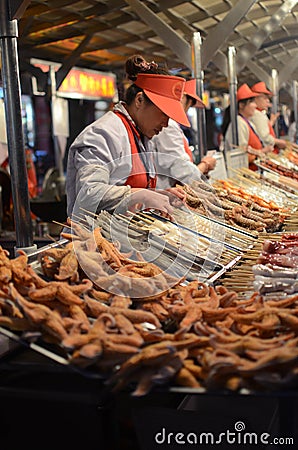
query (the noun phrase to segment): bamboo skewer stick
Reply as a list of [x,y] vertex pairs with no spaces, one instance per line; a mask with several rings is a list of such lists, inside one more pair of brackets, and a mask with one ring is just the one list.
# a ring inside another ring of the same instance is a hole
[[99,216],[99,214],[94,213],[85,209],[81,207],[80,208],[81,210],[87,213],[89,214],[87,215],[92,215],[98,218]]
[[55,220],[53,220],[52,223],[65,227],[70,228],[72,227],[64,223],[59,222]]
[[[88,224],[87,220],[83,217],[81,217],[75,214],[73,214],[72,217],[74,217],[79,220],[85,222],[87,224]],[[81,222],[79,222],[80,224],[81,226]],[[77,221],[76,223],[78,223]]]

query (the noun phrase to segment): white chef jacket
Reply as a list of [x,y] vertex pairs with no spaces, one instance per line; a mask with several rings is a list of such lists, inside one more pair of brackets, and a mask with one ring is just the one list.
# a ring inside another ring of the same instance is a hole
[[150,145],[155,149],[155,166],[157,177],[156,189],[166,189],[175,186],[177,181],[181,184],[188,184],[193,180],[197,180],[201,179],[201,172],[197,167],[190,159],[184,148],[184,141],[185,137],[183,132],[178,123],[169,118],[168,127],[162,129],[160,133],[152,138]]
[[275,141],[274,137],[270,134],[269,121],[269,119],[267,115],[265,110],[261,111],[257,109],[256,110],[254,114],[250,119],[250,121],[253,125],[255,129],[257,134],[262,141],[264,146],[269,145],[274,145]]
[[296,122],[292,122],[288,129],[288,138],[290,142],[295,143],[296,143]]
[[[89,125],[79,134],[70,147],[68,157],[66,179],[67,211],[68,215],[74,214],[78,215],[82,214],[82,208],[92,213],[102,210],[113,211],[131,192],[130,186],[124,185],[132,170],[132,160],[131,147],[127,131],[121,119],[114,112],[110,111]],[[148,148],[148,139],[145,139],[141,149],[150,176],[154,177],[155,173],[152,157]],[[122,102],[115,105],[114,110],[122,112],[131,120]]]

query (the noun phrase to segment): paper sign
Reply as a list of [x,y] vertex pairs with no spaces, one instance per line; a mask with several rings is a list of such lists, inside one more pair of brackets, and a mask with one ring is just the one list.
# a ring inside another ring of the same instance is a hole
[[231,150],[226,152],[226,159],[227,173],[228,177],[233,177],[234,173],[233,169],[236,170],[244,167],[248,168],[249,164],[248,159],[248,154],[246,151],[240,150],[236,149],[238,150]]
[[[209,156],[213,156],[216,160],[216,164],[215,168],[211,171],[208,173],[210,181],[221,179],[225,179],[227,178],[227,174],[225,162],[223,155],[221,152],[217,152],[214,154]],[[207,152],[207,156],[208,154],[210,152]]]

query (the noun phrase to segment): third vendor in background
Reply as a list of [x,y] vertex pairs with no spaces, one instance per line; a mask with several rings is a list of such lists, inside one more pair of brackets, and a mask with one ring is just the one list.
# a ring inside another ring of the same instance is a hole
[[286,147],[286,141],[282,139],[277,138],[273,126],[273,124],[267,114],[269,113],[269,109],[272,105],[271,100],[273,93],[268,90],[264,82],[258,82],[251,87],[251,90],[257,94],[258,94],[255,98],[255,100],[257,107],[254,114],[250,119],[258,135],[261,139],[264,145],[273,145],[277,149]]
[[[237,116],[238,136],[238,146],[248,152],[248,156],[249,168],[252,170],[257,170],[257,166],[254,162],[257,158],[273,150],[273,145],[265,145],[257,133],[251,121],[257,106],[256,101],[256,97],[260,95],[260,94],[253,92],[245,82],[237,89],[237,100],[238,112]],[[223,126],[223,134],[225,142],[225,151],[233,150],[236,146],[233,142],[232,125],[229,106],[226,110],[227,114],[225,114]]]

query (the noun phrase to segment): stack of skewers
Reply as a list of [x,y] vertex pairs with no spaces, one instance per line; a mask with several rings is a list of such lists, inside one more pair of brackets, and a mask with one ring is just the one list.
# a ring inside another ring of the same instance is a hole
[[254,172],[246,168],[235,170],[235,176],[231,181],[243,188],[248,192],[261,194],[268,199],[272,200],[285,212],[285,216],[282,227],[284,231],[295,232],[298,228],[298,191],[279,181],[271,174],[265,172],[263,173]]
[[273,179],[275,183],[277,183],[294,192],[298,195],[298,149],[297,145],[289,142],[287,146],[284,150],[280,150],[279,154],[272,153],[268,154],[260,160],[256,162],[257,166],[261,169],[264,174],[266,178]]
[[259,233],[263,231],[272,232],[278,231],[282,228],[284,220],[290,213],[289,209],[280,206],[273,200],[265,198],[265,194],[259,195],[255,193],[251,193],[239,186],[231,180],[217,180],[212,187],[200,181],[194,181],[189,185],[183,187],[186,193],[186,201],[189,207],[195,212],[210,218],[219,222],[228,224],[236,229],[244,230],[257,237]]
[[[272,274],[272,268],[276,269],[275,278],[280,275],[282,269],[288,268],[288,274],[286,270],[283,277],[288,277],[290,282],[296,281],[295,271],[297,272],[298,233],[284,233],[282,234],[260,234],[259,238],[254,248],[247,251],[243,257],[231,271],[227,271],[220,280],[220,283],[227,288],[235,290],[240,296],[247,297],[257,290],[261,289],[261,294],[264,294],[264,279],[256,279],[256,275],[263,275],[267,272]],[[268,262],[272,266],[267,266],[267,270],[263,267],[266,262],[266,257]],[[286,289],[280,289],[279,295],[286,294]],[[281,248],[283,257],[279,258],[278,249]],[[276,255],[274,260],[273,249],[276,249]],[[281,268],[278,264],[282,264]],[[270,252],[267,251],[270,247]],[[288,252],[287,247],[290,249]]]

